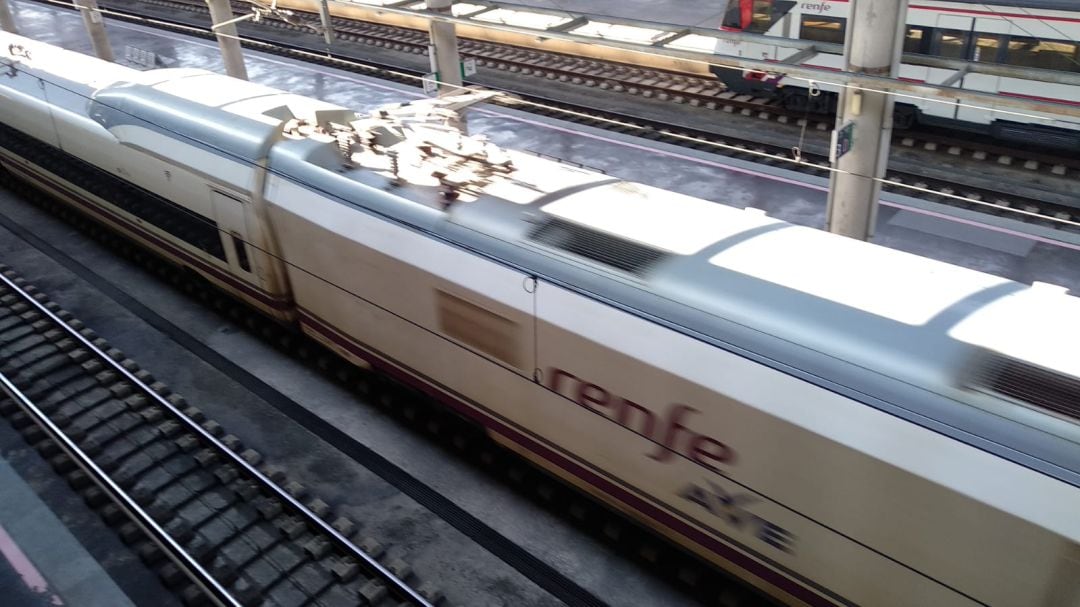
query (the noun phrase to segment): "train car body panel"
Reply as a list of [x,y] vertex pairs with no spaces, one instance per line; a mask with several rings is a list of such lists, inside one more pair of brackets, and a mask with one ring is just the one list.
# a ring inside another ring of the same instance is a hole
[[[1074,492],[1039,474],[1018,469],[997,458],[752,363],[544,281],[529,293],[530,275],[509,270],[339,202],[323,199],[283,180],[272,185],[273,214],[305,315],[305,331],[352,358],[371,356],[452,399],[521,452],[637,516],[649,516],[689,546],[701,543],[702,532],[713,539],[708,554],[727,553],[726,559],[778,590],[786,586],[771,579],[761,561],[822,585],[783,592],[812,605],[821,587],[856,604],[976,604],[980,596],[994,596],[1002,604],[1020,605],[1046,582],[1070,544],[1059,536],[1080,537],[1072,512]],[[445,319],[448,293],[470,305],[473,328],[497,316],[500,349],[496,353],[448,334]],[[1061,507],[1035,512],[1020,498],[1005,512],[982,505],[999,486],[1013,486],[1019,495],[1041,494],[1057,486]],[[961,488],[941,461],[995,471]],[[970,567],[965,557],[977,545],[1002,560]],[[918,462],[896,460],[897,445],[920,445]],[[929,548],[917,537],[948,537],[944,547]],[[949,571],[953,578],[937,582],[922,571]],[[540,383],[528,377],[534,347]],[[1031,517],[1045,520],[1053,529],[1028,528]],[[905,593],[883,589],[881,579],[893,580]],[[755,450],[780,444],[783,453],[756,454]],[[918,501],[897,501],[892,490],[904,495],[919,495]],[[309,268],[334,268],[318,278]]]

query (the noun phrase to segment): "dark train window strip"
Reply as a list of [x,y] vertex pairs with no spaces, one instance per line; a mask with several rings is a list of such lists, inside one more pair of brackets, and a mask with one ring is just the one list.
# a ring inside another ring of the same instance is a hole
[[1009,38],[1004,50],[1004,57],[1003,62],[1010,65],[1062,71],[1080,71],[1080,54],[1078,50],[1080,46],[1076,42],[1057,40],[1043,40],[1014,36]]
[[[1064,40],[1046,40],[1027,37],[984,33],[910,25],[905,33],[904,53],[925,54],[973,61],[983,63],[993,63],[1050,70],[1080,72],[1080,42]],[[847,19],[817,15],[802,15],[800,37],[804,40],[844,44]]]
[[[53,173],[108,202],[114,206],[221,260],[226,261],[225,251],[217,223],[190,210],[117,178],[95,166],[55,148],[52,157],[43,159],[40,163]],[[3,129],[5,136],[14,140],[37,141],[14,129]]]

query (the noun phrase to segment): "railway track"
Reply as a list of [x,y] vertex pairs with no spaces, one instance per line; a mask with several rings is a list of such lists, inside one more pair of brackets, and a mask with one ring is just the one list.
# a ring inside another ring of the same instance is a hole
[[417,589],[402,580],[411,574],[408,565],[399,558],[380,563],[384,550],[368,538],[360,548],[349,539],[356,525],[348,519],[323,520],[332,515],[325,501],[307,497],[304,485],[288,480],[282,470],[261,463],[261,457],[162,384],[8,268],[0,264],[0,392],[8,397],[0,401],[0,412],[33,445],[137,552],[187,604],[233,606],[266,605],[374,606],[434,606],[441,598],[431,585]]
[[[785,109],[768,100],[723,91],[721,83],[674,73],[468,40],[462,41],[462,55],[476,57],[479,64],[499,71],[588,90],[604,89],[607,94],[628,94],[780,124],[791,130],[775,137],[764,137],[752,127],[721,135],[703,128],[671,124],[664,119],[588,106],[518,87],[499,87],[518,96],[519,101],[502,102],[525,111],[719,155],[774,166],[820,178],[830,174],[825,137],[832,123]],[[1080,160],[1003,148],[981,140],[973,144],[948,134],[908,131],[897,133],[892,168],[886,175],[885,191],[1073,233],[1080,233],[1080,206],[1069,192],[1042,187],[1044,183],[1080,177]],[[272,16],[241,27],[245,39],[264,51],[417,86],[425,70],[389,63],[385,57],[375,60],[355,52],[356,44],[406,56],[426,56],[428,40],[426,32],[334,19],[335,35],[346,44],[328,54],[320,37],[298,43],[295,33],[313,32],[314,14],[288,20]],[[192,15],[190,21],[173,21],[154,14],[154,25],[206,37],[208,14],[205,4],[181,0],[107,0],[102,3],[117,18],[140,22],[144,16],[132,8],[147,7]],[[959,159],[992,170],[1011,167],[1026,178],[1025,182],[971,175],[953,166]],[[922,155],[912,159],[896,158],[896,150],[906,157],[916,150]],[[797,152],[790,142],[799,141]]]

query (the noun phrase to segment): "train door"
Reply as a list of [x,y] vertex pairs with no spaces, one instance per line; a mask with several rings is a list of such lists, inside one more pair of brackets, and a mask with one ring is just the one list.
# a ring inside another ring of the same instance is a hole
[[229,266],[236,275],[254,277],[257,272],[253,258],[253,253],[246,221],[246,205],[244,201],[237,197],[211,189],[211,195],[219,230]]

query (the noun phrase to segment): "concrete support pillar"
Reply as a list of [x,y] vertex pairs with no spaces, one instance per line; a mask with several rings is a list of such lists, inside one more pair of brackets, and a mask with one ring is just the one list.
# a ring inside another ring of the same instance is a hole
[[[431,63],[432,71],[438,73],[439,87],[439,96],[458,93],[463,83],[455,24],[433,20],[430,23],[431,55]],[[427,8],[432,11],[448,15],[452,14],[451,9],[454,0],[426,0]]]
[[16,34],[18,33],[13,15],[8,0],[0,0],[0,30],[10,33]]
[[96,56],[105,61],[114,61],[114,55],[104,25],[104,21],[96,0],[75,0],[75,6],[79,8]]
[[[212,20],[227,74],[232,77],[247,80],[248,78],[237,30],[235,23],[228,23],[234,19],[231,5],[229,0],[206,0],[210,11]],[[219,28],[218,24],[226,23]]]
[[325,42],[328,47],[331,46],[334,36],[334,32],[332,24],[331,17],[328,5],[328,0],[320,0],[320,18]]
[[[892,132],[894,97],[883,93],[844,89],[837,112],[837,132],[849,123],[853,125],[853,139],[849,151],[834,162],[834,167],[843,172],[834,172],[831,178],[827,212],[826,229],[831,232],[863,240],[869,239],[874,233],[880,188],[879,178],[885,177]],[[905,33],[908,0],[851,0],[845,45],[845,63],[847,71],[880,76],[897,76]]]

